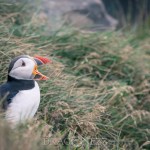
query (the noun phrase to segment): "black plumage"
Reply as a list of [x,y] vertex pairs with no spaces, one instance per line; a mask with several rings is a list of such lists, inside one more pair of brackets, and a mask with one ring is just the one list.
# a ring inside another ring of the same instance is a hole
[[8,106],[11,102],[13,98],[19,91],[24,90],[28,90],[34,88],[35,85],[34,80],[26,80],[16,79],[12,77],[8,76],[8,79],[6,83],[1,85],[0,88],[0,99],[3,100],[2,104],[2,108],[6,110]]

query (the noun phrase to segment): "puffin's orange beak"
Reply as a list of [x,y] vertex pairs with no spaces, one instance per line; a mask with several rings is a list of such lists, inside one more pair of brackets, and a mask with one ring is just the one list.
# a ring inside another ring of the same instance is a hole
[[44,64],[51,63],[53,62],[47,58],[39,56],[35,56],[34,59],[35,60],[37,64],[36,66],[35,64],[35,66],[32,73],[35,77],[33,78],[36,80],[47,80],[48,78],[48,77],[39,72],[37,68],[37,65],[39,66]]
[[49,63],[52,63],[52,61],[45,57],[39,56],[35,55],[37,56],[34,56],[34,60],[35,60],[38,66]]
[[44,75],[37,70],[37,66],[35,66],[32,73],[34,75],[34,79],[37,80],[47,80],[48,78],[48,77]]

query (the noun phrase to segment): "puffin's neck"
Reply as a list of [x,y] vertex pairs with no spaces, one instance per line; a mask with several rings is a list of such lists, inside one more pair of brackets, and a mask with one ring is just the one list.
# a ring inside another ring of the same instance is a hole
[[35,81],[33,80],[29,80],[17,79],[8,75],[7,82],[12,84],[16,87],[13,88],[18,87],[23,90],[26,90],[34,88],[35,84]]

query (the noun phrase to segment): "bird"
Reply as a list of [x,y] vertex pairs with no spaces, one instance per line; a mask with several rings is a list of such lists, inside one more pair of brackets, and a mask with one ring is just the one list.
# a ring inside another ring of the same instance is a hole
[[13,127],[26,122],[34,118],[34,116],[38,109],[40,102],[40,89],[37,80],[48,80],[48,77],[44,75],[38,71],[38,66],[49,63],[53,62],[49,59],[45,57],[40,56],[36,56],[32,57],[28,55],[22,55],[16,57],[11,61],[9,66],[8,69],[7,81],[1,85],[0,86],[0,100],[2,100],[2,108],[4,111],[4,116],[6,121]]

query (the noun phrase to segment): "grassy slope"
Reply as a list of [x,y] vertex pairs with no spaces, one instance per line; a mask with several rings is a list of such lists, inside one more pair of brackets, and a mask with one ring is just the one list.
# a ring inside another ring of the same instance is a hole
[[[98,145],[103,149],[129,149],[148,148],[150,136],[150,124],[149,91],[150,87],[149,78],[150,69],[149,65],[150,59],[150,45],[149,32],[139,31],[138,34],[126,32],[87,33],[69,29],[63,29],[59,32],[51,36],[42,34],[44,27],[36,24],[33,20],[35,16],[31,18],[27,15],[27,8],[19,5],[14,6],[10,4],[1,3],[2,12],[0,18],[0,60],[1,64],[0,69],[0,80],[2,84],[6,79],[7,69],[9,61],[15,56],[22,54],[28,54],[32,55],[37,54],[46,56],[52,58],[54,62],[53,64],[40,69],[51,78],[49,81],[39,83],[41,87],[42,98],[40,107],[36,117],[38,119],[16,131],[9,129],[2,120],[0,126],[0,146],[4,149],[22,149],[22,145],[27,149],[41,149],[52,148],[51,144],[45,147],[42,144],[44,136],[49,136],[51,143],[60,141],[66,135],[67,139],[65,143],[69,142],[72,148],[79,145],[79,149],[97,149]],[[26,16],[22,16],[25,10]],[[95,144],[90,146],[90,142]],[[19,146],[15,147],[17,143]],[[90,141],[91,137],[93,141]],[[73,144],[75,142],[78,144]]]

